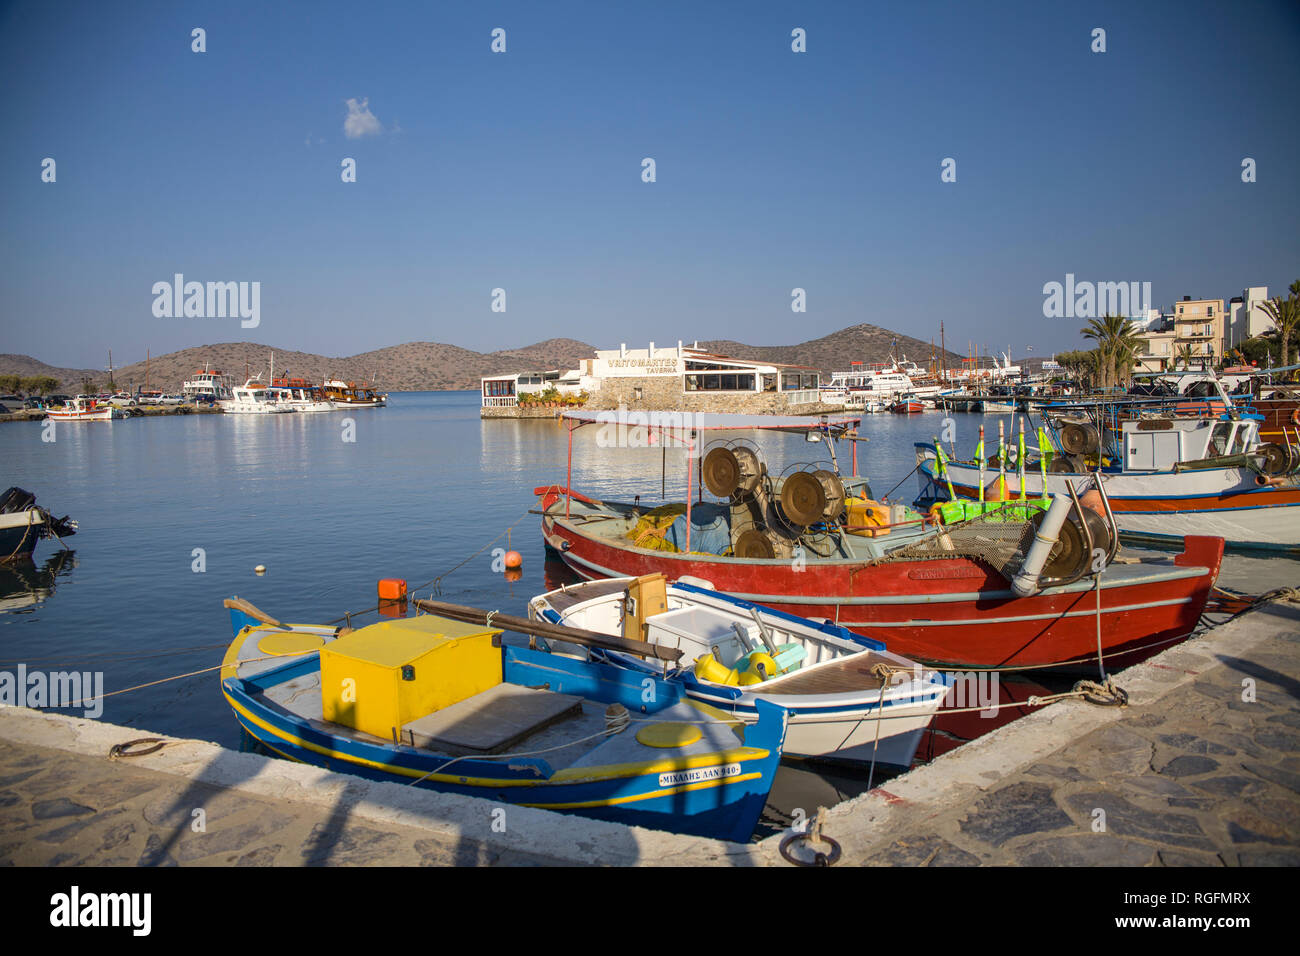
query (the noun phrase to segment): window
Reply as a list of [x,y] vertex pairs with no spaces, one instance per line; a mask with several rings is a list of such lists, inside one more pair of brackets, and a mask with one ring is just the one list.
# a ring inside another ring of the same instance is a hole
[[685,375],[685,391],[753,391],[755,378],[752,373],[721,374],[711,373],[703,374],[694,373]]

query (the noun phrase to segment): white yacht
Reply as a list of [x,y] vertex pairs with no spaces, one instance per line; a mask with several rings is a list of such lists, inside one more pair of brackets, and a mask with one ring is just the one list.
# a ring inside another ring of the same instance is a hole
[[206,363],[204,368],[195,372],[194,378],[183,383],[182,393],[187,401],[196,402],[200,401],[223,402],[233,398],[232,390],[224,373],[219,370],[210,369]]
[[278,400],[278,395],[273,394],[273,390],[262,384],[258,376],[247,380],[244,386],[232,389],[232,397],[218,403],[224,412],[230,414],[256,414],[289,413],[295,411],[294,407]]
[[339,407],[335,403],[324,398],[321,389],[301,379],[281,379],[274,379],[269,391],[273,400],[278,404],[286,405],[298,412],[326,412],[335,410]]

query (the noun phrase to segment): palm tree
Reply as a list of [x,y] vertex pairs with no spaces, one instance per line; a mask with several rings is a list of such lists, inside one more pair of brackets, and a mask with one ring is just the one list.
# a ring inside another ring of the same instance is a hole
[[1184,370],[1190,369],[1190,362],[1193,356],[1191,344],[1184,344],[1177,347],[1174,357],[1174,368],[1177,369],[1179,361],[1181,362]]
[[1101,319],[1091,319],[1086,327],[1080,330],[1081,336],[1095,340],[1098,344],[1098,364],[1102,379],[1102,388],[1109,387],[1113,371],[1115,381],[1126,380],[1131,376],[1133,359],[1140,345],[1140,339],[1134,324],[1123,316],[1107,314]]
[[1284,301],[1279,295],[1260,304],[1261,308],[1274,322],[1280,341],[1280,361],[1283,366],[1289,364],[1290,348],[1289,342],[1292,334],[1300,330],[1300,279],[1290,285],[1291,294]]

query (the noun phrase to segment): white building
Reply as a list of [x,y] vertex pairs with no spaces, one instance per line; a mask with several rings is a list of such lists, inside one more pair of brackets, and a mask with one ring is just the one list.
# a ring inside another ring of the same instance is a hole
[[1251,287],[1244,290],[1241,296],[1235,296],[1230,300],[1227,317],[1229,325],[1225,331],[1225,347],[1230,350],[1249,338],[1255,337],[1271,330],[1274,326],[1272,319],[1261,306],[1268,298],[1268,287]]
[[617,398],[631,405],[646,402],[662,407],[689,399],[703,400],[713,395],[723,402],[730,396],[739,400],[772,392],[782,406],[818,403],[820,396],[820,374],[816,369],[780,363],[767,363],[736,358],[685,345],[679,340],[675,346],[658,347],[651,341],[646,349],[629,349],[625,342],[617,349],[597,350],[593,358],[581,360],[579,369],[566,372],[524,373],[484,377],[482,381],[483,408],[517,405],[517,396],[528,391],[541,391],[553,383],[561,393],[584,391],[601,399],[603,393],[617,393]]

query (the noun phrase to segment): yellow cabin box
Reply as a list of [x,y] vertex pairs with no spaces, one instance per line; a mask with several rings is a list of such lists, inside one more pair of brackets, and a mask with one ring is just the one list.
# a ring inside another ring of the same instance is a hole
[[641,641],[646,641],[645,623],[649,617],[665,612],[667,608],[666,579],[664,573],[654,573],[638,577],[629,585],[625,604],[623,633],[625,638]]
[[502,651],[491,643],[500,630],[424,614],[414,618],[385,621],[348,633],[321,648],[320,659],[323,719],[392,741],[406,724],[502,683]]

